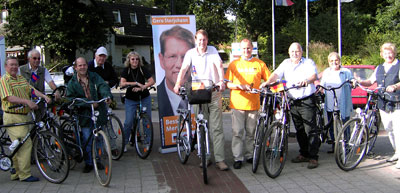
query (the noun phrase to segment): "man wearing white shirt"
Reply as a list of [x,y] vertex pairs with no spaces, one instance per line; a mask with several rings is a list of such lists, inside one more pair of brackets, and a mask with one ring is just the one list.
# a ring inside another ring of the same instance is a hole
[[263,87],[278,80],[284,78],[289,88],[293,85],[304,86],[300,88],[289,90],[289,96],[294,99],[291,105],[291,114],[295,127],[297,140],[300,147],[300,154],[296,158],[292,159],[292,163],[309,162],[307,168],[312,169],[318,167],[318,153],[321,142],[319,136],[319,132],[316,126],[316,102],[314,93],[317,89],[313,83],[317,78],[317,70],[314,61],[302,57],[302,49],[300,43],[294,42],[289,48],[289,52],[290,58],[283,61],[280,65],[271,75],[268,81],[267,81],[260,86]]
[[[224,149],[224,136],[222,124],[222,92],[225,88],[224,79],[224,73],[221,59],[216,48],[212,46],[208,46],[208,33],[204,30],[199,30],[196,32],[195,39],[196,47],[191,49],[186,53],[173,91],[177,94],[183,83],[184,77],[189,70],[191,70],[191,76],[192,80],[198,80],[205,79],[212,80],[216,85],[220,87],[220,92],[213,92],[211,103],[203,105],[203,113],[208,121],[212,141],[214,150],[214,155],[217,168],[222,171],[228,170],[229,168],[224,161],[225,160]],[[211,162],[207,160],[207,166],[211,164]]]

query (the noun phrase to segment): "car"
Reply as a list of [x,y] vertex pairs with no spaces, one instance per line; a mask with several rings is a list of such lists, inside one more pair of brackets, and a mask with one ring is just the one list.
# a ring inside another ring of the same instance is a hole
[[[64,86],[64,76],[63,78],[64,74],[61,72],[51,72],[50,74],[54,82],[57,87],[62,86]],[[52,90],[46,82],[45,83],[45,93],[47,94],[51,94],[52,92]]]
[[[373,73],[376,67],[377,66],[371,65],[345,65],[347,66],[342,66],[349,69],[352,73],[355,78],[357,76],[361,78],[359,79],[365,80],[369,78]],[[354,107],[364,107],[367,102],[367,96],[368,98],[367,92],[358,87],[354,89],[352,89],[352,94],[351,92],[352,98],[352,102]],[[374,84],[367,88],[374,89],[378,86],[375,82]]]

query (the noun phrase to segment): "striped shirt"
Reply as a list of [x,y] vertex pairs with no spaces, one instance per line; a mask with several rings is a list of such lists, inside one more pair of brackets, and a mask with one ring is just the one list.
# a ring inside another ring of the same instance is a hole
[[0,94],[2,102],[2,110],[6,112],[15,113],[27,114],[30,110],[29,107],[25,106],[24,108],[16,110],[17,109],[7,109],[11,106],[16,105],[13,103],[11,103],[6,100],[6,97],[11,96],[15,96],[23,99],[27,99],[30,100],[31,94],[31,89],[33,88],[26,80],[22,75],[17,75],[17,78],[12,77],[9,73],[6,73],[5,75],[1,77],[0,82]]

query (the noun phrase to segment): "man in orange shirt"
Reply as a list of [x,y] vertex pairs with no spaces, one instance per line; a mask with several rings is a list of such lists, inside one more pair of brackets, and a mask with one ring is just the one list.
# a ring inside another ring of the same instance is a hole
[[[252,57],[252,52],[253,48],[252,43],[249,39],[243,39],[240,44],[242,55],[240,58],[231,62],[225,75],[225,79],[229,80],[227,86],[231,89],[230,96],[230,107],[232,110],[232,127],[233,131],[232,144],[232,150],[235,161],[233,167],[239,170],[245,157],[248,163],[252,163],[252,157],[254,145],[254,134],[257,122],[257,113],[260,106],[260,98],[259,94],[251,94],[246,91],[250,91],[252,87],[259,88],[262,79],[266,81],[270,77],[270,72],[264,62],[256,58]],[[243,154],[243,142],[242,137],[245,131],[245,151]]]

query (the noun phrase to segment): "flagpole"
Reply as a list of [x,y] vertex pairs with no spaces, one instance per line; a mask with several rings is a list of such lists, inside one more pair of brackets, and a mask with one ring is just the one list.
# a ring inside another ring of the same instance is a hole
[[275,6],[274,1],[276,0],[272,0],[272,47],[273,51],[272,55],[273,59],[272,63],[273,65],[273,69],[275,69],[275,32],[274,17],[274,8]]
[[341,0],[338,0],[338,9],[337,7],[338,11],[338,48],[339,56],[342,56],[342,49],[341,51],[342,46],[342,42],[341,33],[342,35],[341,28]]
[[306,1],[306,58],[308,58],[308,49],[309,45],[308,47],[309,41],[309,32],[308,25],[309,27],[308,21],[309,23],[308,18],[308,0],[304,0]]

